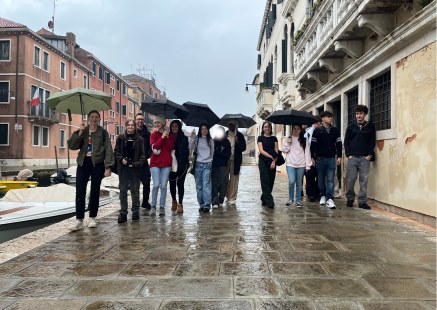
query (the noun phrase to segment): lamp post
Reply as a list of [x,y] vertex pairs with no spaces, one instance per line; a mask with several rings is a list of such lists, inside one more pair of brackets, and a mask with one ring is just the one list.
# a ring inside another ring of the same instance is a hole
[[260,86],[260,90],[266,89],[270,89],[274,94],[274,92],[279,90],[279,84],[266,85],[265,83],[258,83],[260,84],[252,83],[246,83],[245,90],[246,93],[250,92],[249,91],[248,86]]

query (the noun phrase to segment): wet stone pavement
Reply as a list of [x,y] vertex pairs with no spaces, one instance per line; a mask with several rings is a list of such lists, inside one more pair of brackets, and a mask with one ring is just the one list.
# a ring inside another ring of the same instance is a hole
[[259,200],[260,189],[258,172],[256,166],[243,166],[237,205],[224,207],[207,214],[199,214],[195,196],[194,181],[191,175],[186,180],[185,214],[171,215],[169,198],[166,217],[151,217],[144,214],[139,222],[117,223],[117,212],[98,220],[98,228],[69,233],[44,245],[27,252],[0,265],[0,309],[271,309],[436,309],[436,251],[435,234],[394,221],[381,212],[346,208],[345,199],[336,199],[337,210],[330,210],[315,203],[304,202],[301,209],[285,206],[288,197],[286,179],[283,175],[278,175],[274,192],[277,207],[273,210],[262,207]]

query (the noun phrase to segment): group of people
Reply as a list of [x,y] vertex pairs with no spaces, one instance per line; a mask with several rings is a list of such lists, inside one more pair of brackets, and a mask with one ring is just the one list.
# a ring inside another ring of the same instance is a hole
[[[116,169],[119,179],[119,191],[120,207],[118,223],[125,223],[128,218],[128,190],[131,195],[131,221],[139,220],[140,208],[147,209],[152,217],[157,213],[161,216],[165,215],[167,184],[169,182],[172,201],[171,210],[177,213],[183,213],[183,203],[186,173],[192,173],[195,179],[199,212],[208,213],[211,208],[220,208],[224,203],[226,198],[229,205],[236,205],[240,170],[242,163],[242,154],[246,149],[246,140],[238,130],[236,121],[230,119],[227,132],[222,126],[218,128],[213,140],[208,124],[202,124],[199,128],[197,136],[194,129],[189,139],[182,130],[182,123],[178,120],[172,120],[169,132],[165,127],[165,119],[163,115],[156,116],[154,123],[154,130],[150,133],[145,124],[143,113],[138,113],[133,120],[125,121],[125,132],[117,137],[114,150],[112,147],[108,132],[100,125],[100,112],[93,110],[88,115],[88,127],[83,124],[73,133],[68,141],[68,147],[72,150],[78,150],[76,181],[76,221],[70,230],[81,230],[84,226],[85,200],[88,181],[91,179],[90,195],[88,206],[90,216],[88,227],[92,228],[97,227],[96,218],[99,206],[100,185],[103,178],[111,175],[112,171]],[[194,155],[194,161],[191,167],[189,158],[190,150]],[[143,187],[142,200],[140,204],[140,183]],[[149,203],[150,190],[153,194]]]
[[[330,209],[335,209],[334,196],[334,181],[336,166],[341,164],[343,146],[339,130],[332,125],[333,119],[333,113],[329,111],[323,111],[315,120],[313,125],[305,130],[301,124],[292,124],[292,134],[283,142],[282,151],[285,155],[285,160],[289,189],[289,199],[285,206],[295,205],[299,209],[302,205],[301,200],[303,179],[305,175],[306,183],[306,194],[310,202],[315,202],[318,197],[320,198],[319,204],[324,205]],[[376,142],[376,131],[374,125],[365,119],[368,112],[367,106],[358,105],[355,110],[355,120],[347,127],[344,139],[344,146],[347,163],[346,181],[347,187],[346,197],[347,201],[347,207],[353,207],[355,199],[355,182],[359,176],[359,182],[358,207],[364,209],[370,209],[367,200],[367,183],[370,167],[370,163],[374,158],[374,150]],[[272,134],[272,124],[266,121],[262,126],[262,132],[257,141],[259,152],[259,168],[262,193],[261,198],[262,205],[272,208],[275,207],[272,193],[276,172],[276,166],[280,155],[277,137]]]

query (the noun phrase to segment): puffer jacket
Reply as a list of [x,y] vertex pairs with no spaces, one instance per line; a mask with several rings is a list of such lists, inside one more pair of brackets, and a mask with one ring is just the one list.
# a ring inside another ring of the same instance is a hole
[[116,141],[116,145],[114,150],[114,154],[117,165],[117,170],[120,177],[126,169],[134,169],[137,176],[140,177],[143,171],[142,167],[143,167],[146,158],[143,139],[136,133],[133,137],[133,167],[129,167],[122,164],[122,159],[126,157],[127,140],[127,136],[125,133],[118,136]]

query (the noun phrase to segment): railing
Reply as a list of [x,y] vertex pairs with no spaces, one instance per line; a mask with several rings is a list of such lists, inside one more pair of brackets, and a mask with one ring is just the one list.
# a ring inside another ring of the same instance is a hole
[[358,7],[362,0],[324,0],[309,22],[306,24],[305,29],[300,29],[302,33],[295,44],[295,51],[297,55],[295,62],[296,76],[300,76],[305,68],[308,68],[309,63],[314,57],[314,56],[319,54],[321,49],[326,48],[328,41],[334,37],[338,27],[344,24],[352,12]]
[[38,120],[52,124],[59,123],[61,118],[61,113],[53,112],[46,103],[40,102],[38,106],[34,106],[29,103],[29,110],[28,116],[29,120]]

